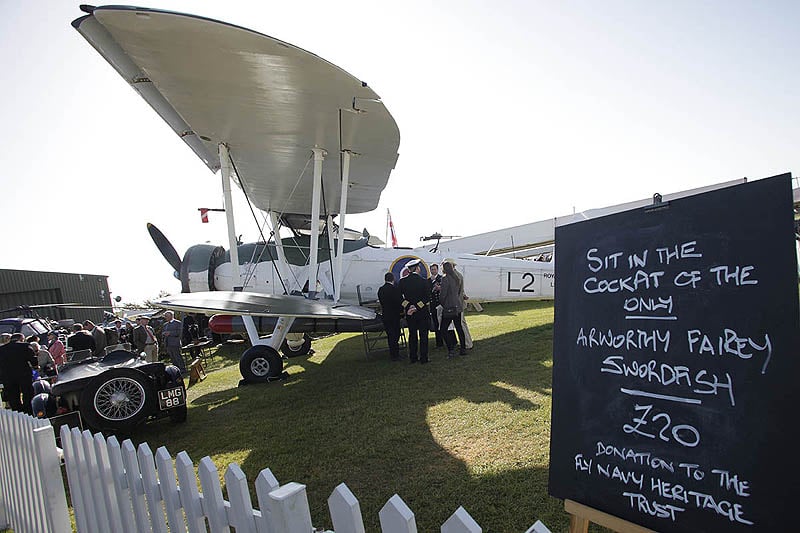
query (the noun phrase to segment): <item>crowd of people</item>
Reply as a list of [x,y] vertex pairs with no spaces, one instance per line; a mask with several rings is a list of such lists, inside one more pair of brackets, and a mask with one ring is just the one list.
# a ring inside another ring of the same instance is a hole
[[[48,332],[45,339],[33,334],[27,338],[21,333],[0,333],[0,382],[3,386],[2,399],[14,410],[31,413],[31,401],[33,397],[33,380],[40,378],[46,379],[57,375],[60,368],[69,360],[76,360],[91,356],[100,357],[106,354],[108,348],[128,343],[135,353],[143,354],[148,362],[159,361],[159,346],[157,333],[149,323],[150,317],[143,315],[136,319],[137,324],[119,319],[105,327],[96,324],[89,320],[72,325],[69,332],[63,329],[55,329]],[[189,344],[199,339],[199,330],[196,319],[189,315],[182,322],[176,319],[172,311],[165,311],[164,322],[160,329],[160,336],[171,363],[179,368],[183,375],[188,374],[182,354],[182,344]]]
[[447,258],[442,265],[443,273],[439,272],[437,263],[430,266],[430,277],[425,278],[421,274],[422,265],[420,259],[414,259],[405,264],[408,274],[396,281],[392,271],[384,275],[384,285],[379,288],[378,297],[382,310],[382,319],[387,335],[391,360],[400,361],[399,341],[403,318],[408,329],[408,347],[410,363],[426,364],[429,360],[429,332],[434,331],[435,347],[447,347],[448,358],[467,354],[467,350],[472,348],[472,341],[464,316],[465,301],[469,298],[465,293],[463,276],[455,269],[455,261]]

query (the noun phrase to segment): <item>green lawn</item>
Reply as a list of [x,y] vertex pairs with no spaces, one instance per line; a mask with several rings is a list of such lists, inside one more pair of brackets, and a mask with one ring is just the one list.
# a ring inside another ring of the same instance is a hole
[[147,441],[153,450],[164,444],[173,455],[185,449],[196,463],[208,454],[222,473],[230,462],[239,463],[251,481],[264,467],[269,467],[281,483],[295,481],[306,484],[313,521],[316,527],[331,527],[326,501],[334,486],[344,481],[359,499],[367,531],[379,531],[378,510],[397,492],[415,513],[419,531],[435,531],[462,504],[485,531],[502,532],[523,531],[539,518],[554,531],[566,531],[568,520],[560,501],[547,496],[551,393],[553,302],[486,305],[484,312],[467,316],[476,345],[468,356],[447,360],[445,350],[433,350],[431,364],[423,366],[389,362],[387,353],[366,360],[360,334],[338,334],[315,342],[315,356],[290,359],[287,381],[238,388],[238,354],[241,348],[222,347],[212,360],[208,379],[190,388],[188,422],[173,427],[163,420],[137,431],[135,442]]

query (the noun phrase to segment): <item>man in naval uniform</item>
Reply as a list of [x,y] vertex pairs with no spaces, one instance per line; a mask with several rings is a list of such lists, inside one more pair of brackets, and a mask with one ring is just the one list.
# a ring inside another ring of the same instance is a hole
[[428,360],[428,342],[429,326],[431,318],[429,310],[430,292],[431,292],[429,283],[419,275],[420,259],[415,259],[405,264],[409,271],[409,275],[399,281],[399,287],[404,299],[402,303],[404,309],[409,332],[409,349],[410,363],[415,363],[419,360],[420,364],[426,364]]

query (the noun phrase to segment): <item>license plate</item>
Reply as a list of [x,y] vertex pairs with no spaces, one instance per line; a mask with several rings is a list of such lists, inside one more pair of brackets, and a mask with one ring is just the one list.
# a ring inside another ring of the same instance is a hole
[[185,404],[186,400],[184,391],[182,387],[178,386],[173,388],[158,391],[159,406],[161,410],[168,410]]

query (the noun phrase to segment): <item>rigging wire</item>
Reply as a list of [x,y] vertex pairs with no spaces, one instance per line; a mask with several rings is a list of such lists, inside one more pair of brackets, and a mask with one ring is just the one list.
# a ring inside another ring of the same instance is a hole
[[[242,177],[239,173],[235,163],[233,159],[230,155],[230,151],[228,151],[228,158],[238,179],[246,200],[259,232],[262,241],[264,241],[264,246],[259,257],[259,262],[265,250],[268,250],[268,244],[264,236],[261,226],[260,226]],[[255,264],[252,269],[248,269],[248,273],[244,285],[245,287],[252,278],[255,272]],[[283,281],[282,276],[278,276],[285,294],[289,293]],[[275,260],[270,252],[270,259],[273,264],[273,268],[277,269],[274,263]],[[254,247],[253,254],[254,258],[256,249]]]

